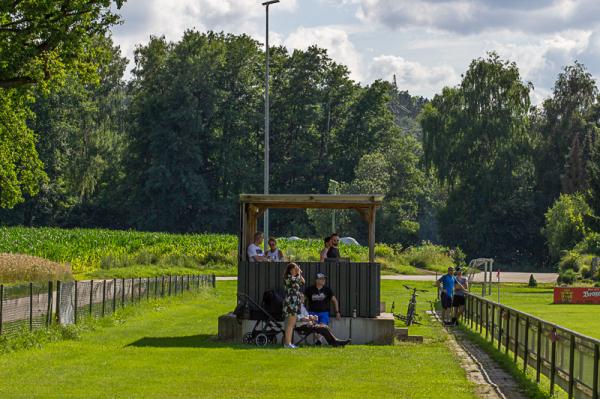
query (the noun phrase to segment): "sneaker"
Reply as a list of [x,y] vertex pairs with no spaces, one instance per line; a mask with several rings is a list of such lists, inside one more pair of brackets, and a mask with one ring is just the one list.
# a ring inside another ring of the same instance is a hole
[[335,343],[335,346],[338,347],[342,347],[350,343],[351,343],[351,339],[343,340],[338,339]]
[[293,344],[284,344],[284,348],[295,349],[298,347]]

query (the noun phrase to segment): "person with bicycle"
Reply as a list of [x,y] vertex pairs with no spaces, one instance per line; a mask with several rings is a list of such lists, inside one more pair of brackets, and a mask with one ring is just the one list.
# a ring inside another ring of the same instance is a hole
[[436,286],[442,289],[441,295],[442,313],[442,320],[444,324],[449,325],[453,325],[455,324],[452,318],[452,309],[454,293],[455,289],[455,285],[464,288],[461,284],[457,282],[456,278],[454,275],[454,269],[451,265],[447,270],[447,274],[443,275],[441,278],[436,281]]

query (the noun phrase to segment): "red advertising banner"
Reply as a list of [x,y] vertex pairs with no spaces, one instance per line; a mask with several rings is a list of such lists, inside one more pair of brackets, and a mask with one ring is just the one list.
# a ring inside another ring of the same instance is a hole
[[600,287],[554,287],[554,304],[600,304]]

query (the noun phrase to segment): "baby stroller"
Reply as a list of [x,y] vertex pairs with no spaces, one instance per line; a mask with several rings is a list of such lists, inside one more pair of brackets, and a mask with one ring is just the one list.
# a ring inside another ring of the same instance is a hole
[[238,293],[238,306],[234,312],[239,319],[247,319],[256,320],[253,330],[243,335],[243,343],[248,344],[254,344],[262,347],[268,344],[275,343],[279,334],[284,334],[284,330],[282,326],[283,318],[282,310],[283,306],[283,297],[282,293],[274,290],[268,290],[263,295],[262,306],[258,304],[247,295],[243,293]]

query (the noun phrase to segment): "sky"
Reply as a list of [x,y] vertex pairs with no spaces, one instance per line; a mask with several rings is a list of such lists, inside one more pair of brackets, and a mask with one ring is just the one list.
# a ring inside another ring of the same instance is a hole
[[[532,101],[537,104],[551,95],[554,82],[562,69],[576,60],[582,62],[597,80],[600,76],[600,0],[282,0],[270,7],[270,42],[275,45],[284,45],[289,49],[304,49],[314,44],[327,49],[333,59],[348,66],[352,78],[366,85],[377,79],[391,80],[394,74],[401,90],[430,98],[447,86],[456,86],[472,60],[486,55],[488,51],[496,51],[501,57],[517,63],[523,80],[533,84]],[[260,0],[127,0],[120,12],[124,22],[113,29],[113,38],[131,61],[136,44],[146,44],[150,35],[163,36],[172,41],[178,41],[186,29],[209,30],[248,34],[264,43],[265,33],[265,12]]]

